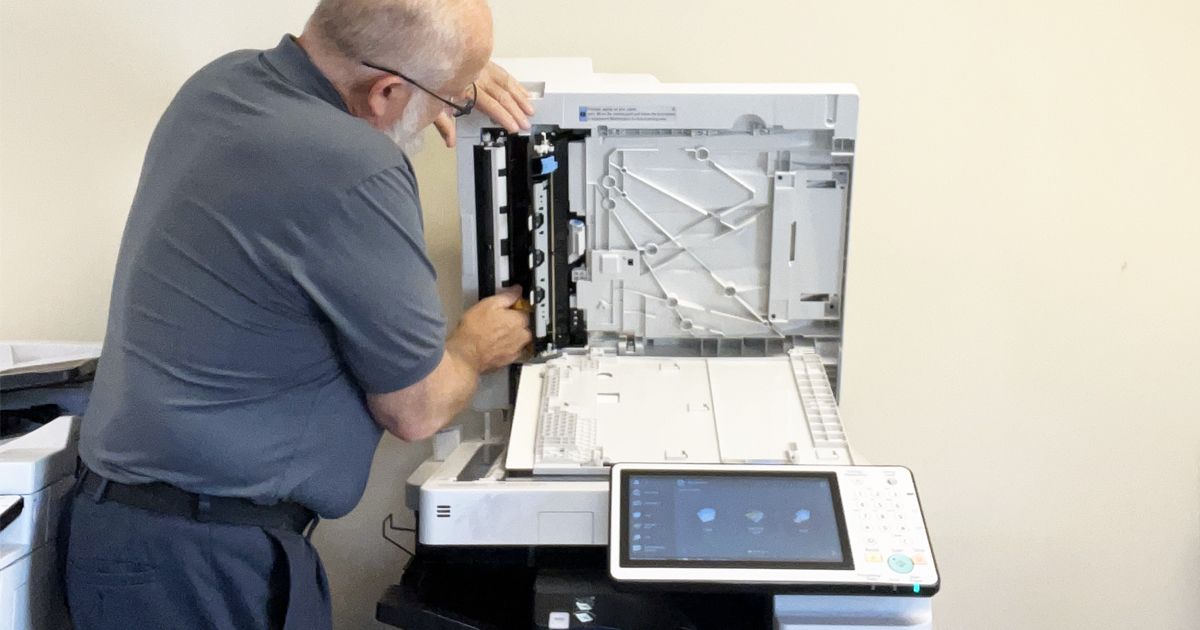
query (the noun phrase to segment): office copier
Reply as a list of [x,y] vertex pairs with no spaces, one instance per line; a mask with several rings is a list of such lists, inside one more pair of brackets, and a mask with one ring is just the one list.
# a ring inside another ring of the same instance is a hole
[[906,468],[857,462],[837,407],[843,333],[845,268],[859,101],[855,86],[839,84],[667,84],[645,75],[596,74],[587,59],[527,59],[502,62],[535,96],[531,131],[510,135],[480,114],[459,120],[457,155],[464,295],[468,304],[515,283],[524,289],[536,342],[528,362],[484,377],[470,413],[434,439],[434,453],[408,480],[407,501],[416,518],[410,533],[385,523],[385,535],[412,534],[414,547],[402,581],[388,590],[377,606],[377,619],[401,628],[932,628],[930,598],[941,585],[912,476]]
[[51,342],[0,342],[0,630],[55,630],[69,626],[57,568],[57,533],[59,518],[74,480],[80,414],[85,411],[100,351],[100,344]]

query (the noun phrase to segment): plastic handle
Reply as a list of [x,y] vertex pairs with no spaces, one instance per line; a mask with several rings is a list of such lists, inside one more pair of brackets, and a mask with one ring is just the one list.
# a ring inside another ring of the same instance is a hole
[[22,512],[24,505],[24,500],[22,496],[14,502],[3,509],[3,512],[0,512],[0,531],[2,531],[15,521]]

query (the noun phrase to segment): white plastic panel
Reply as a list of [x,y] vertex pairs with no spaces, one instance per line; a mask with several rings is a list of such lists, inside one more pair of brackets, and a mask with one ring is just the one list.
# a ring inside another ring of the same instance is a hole
[[24,495],[33,493],[74,472],[79,428],[79,418],[72,416],[63,416],[33,431],[0,445],[0,495]]
[[609,482],[607,478],[577,479],[573,481],[506,478],[500,471],[478,480],[459,481],[460,473],[483,444],[477,441],[466,441],[443,462],[426,461],[409,479],[409,485],[419,484],[415,508],[420,520],[419,539],[422,544],[465,546],[601,545],[607,544]]
[[540,472],[600,474],[606,471],[604,461],[720,461],[707,367],[703,359],[647,359],[609,356],[585,357],[575,356],[551,360],[542,380],[542,402],[536,422],[538,429],[534,452],[535,468]]
[[510,471],[532,471],[537,474],[603,475],[610,464],[625,462],[755,463],[851,463],[835,406],[827,404],[834,396],[822,372],[809,377],[806,359],[813,359],[819,372],[820,360],[809,348],[781,356],[761,358],[691,358],[569,354],[523,370],[505,467]]
[[[777,358],[731,359],[710,362],[708,366],[714,407],[717,411],[716,428],[720,443],[721,461],[725,463],[786,463],[789,451],[812,450],[800,399],[796,395],[792,372]],[[770,445],[774,445],[775,453],[771,453]]]
[[933,630],[932,599],[901,596],[858,595],[776,595],[773,600],[774,604],[775,628],[779,630],[836,630],[840,627],[855,630]]
[[825,131],[764,132],[697,132],[691,133],[612,135],[587,139],[586,204],[589,227],[588,278],[577,282],[577,305],[586,311],[589,331],[648,339],[786,337],[819,320],[838,320],[843,272],[848,169],[832,164],[832,133]]
[[4,341],[0,343],[0,376],[5,376],[36,372],[48,372],[71,369],[99,357],[101,348],[100,343],[38,342]]

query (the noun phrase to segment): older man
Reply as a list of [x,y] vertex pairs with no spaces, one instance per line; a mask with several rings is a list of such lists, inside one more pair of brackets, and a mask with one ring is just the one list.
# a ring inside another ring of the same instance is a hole
[[408,146],[433,122],[452,144],[450,117],[478,106],[511,131],[528,126],[529,97],[505,72],[488,62],[492,46],[491,15],[483,0],[322,0],[299,39],[287,35],[273,50],[232,52],[201,69],[183,86],[153,133],[120,250],[103,357],[79,444],[84,467],[68,524],[67,591],[75,628],[324,628],[332,624],[324,572],[303,532],[319,516],[343,516],[359,501],[382,430],[411,442],[432,435],[465,406],[481,373],[510,364],[530,341],[527,316],[510,308],[518,297],[516,289],[479,302],[447,339],[424,239],[417,183],[401,146]]

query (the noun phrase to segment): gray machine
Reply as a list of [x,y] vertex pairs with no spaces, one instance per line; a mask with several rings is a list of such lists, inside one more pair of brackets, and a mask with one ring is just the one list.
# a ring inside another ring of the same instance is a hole
[[[524,287],[531,306],[537,356],[521,367],[484,378],[470,414],[435,438],[434,455],[409,478],[408,506],[417,514],[417,551],[404,579],[380,601],[379,619],[401,627],[620,627],[931,628],[930,599],[940,584],[912,479],[905,469],[862,466],[856,461],[837,407],[843,322],[845,266],[859,99],[851,84],[664,84],[647,75],[598,75],[584,58],[504,61],[535,97],[531,132],[509,135],[479,114],[460,121],[457,131],[464,295],[468,304],[514,283]],[[616,520],[644,512],[616,500],[621,468],[672,474],[681,487],[696,475],[717,475],[688,491],[725,488],[697,510],[657,505],[677,515],[653,523],[671,541],[649,565],[619,562],[638,541],[620,537]],[[471,574],[532,592],[527,619],[490,619],[486,596],[472,606],[440,592],[437,584],[467,580]],[[733,506],[761,485],[765,473],[781,475],[779,488],[795,488],[803,475],[827,475],[828,499],[796,495],[787,524],[777,509]],[[814,544],[821,530],[833,564],[785,551]],[[697,541],[745,540],[711,557]],[[704,606],[746,610],[747,617],[735,623]]]

